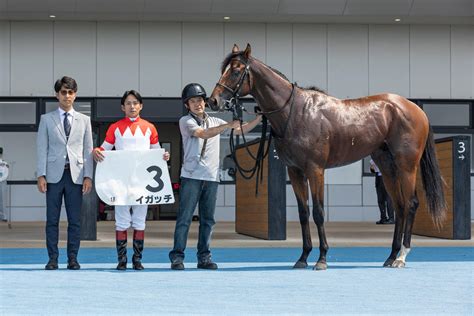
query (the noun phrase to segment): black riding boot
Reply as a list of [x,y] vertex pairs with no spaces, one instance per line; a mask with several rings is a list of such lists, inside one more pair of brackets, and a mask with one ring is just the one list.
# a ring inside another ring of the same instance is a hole
[[126,270],[127,262],[127,231],[116,231],[116,244],[118,259],[118,264],[116,268],[118,270]]
[[144,230],[136,230],[134,231],[133,244],[134,254],[132,258],[133,265],[133,269],[138,270],[143,270],[144,268],[141,262],[143,249],[144,247]]

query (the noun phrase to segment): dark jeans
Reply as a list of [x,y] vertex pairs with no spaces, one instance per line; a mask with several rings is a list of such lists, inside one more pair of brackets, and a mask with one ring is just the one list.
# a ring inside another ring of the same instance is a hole
[[380,219],[383,220],[389,219],[393,220],[394,218],[394,212],[390,197],[387,192],[384,185],[382,176],[376,175],[376,179],[375,184],[377,196],[378,204],[380,212]]
[[63,195],[65,203],[68,222],[67,252],[68,258],[76,258],[80,247],[80,222],[82,202],[82,185],[74,184],[70,174],[70,170],[65,169],[61,180],[57,183],[48,183],[46,195],[47,212],[46,233],[46,241],[48,253],[50,259],[57,259],[59,254],[58,250],[59,224]]
[[172,263],[183,262],[185,257],[184,253],[186,246],[189,229],[192,221],[193,214],[197,204],[199,203],[199,233],[197,249],[197,258],[199,263],[211,260],[210,243],[212,228],[215,223],[214,217],[217,195],[218,182],[191,179],[187,178],[181,178],[180,195],[180,203],[176,223],[174,238],[174,245],[173,250],[169,253],[169,257]]

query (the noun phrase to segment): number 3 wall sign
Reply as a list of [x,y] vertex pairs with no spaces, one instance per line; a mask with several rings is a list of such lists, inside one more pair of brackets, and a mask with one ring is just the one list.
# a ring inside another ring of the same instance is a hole
[[97,193],[100,199],[106,204],[111,205],[171,204],[175,201],[172,189],[170,178],[166,161],[163,159],[164,149],[154,149],[152,150],[142,150],[134,151],[130,150],[108,151],[103,152],[105,159],[97,165],[95,177],[95,184]]

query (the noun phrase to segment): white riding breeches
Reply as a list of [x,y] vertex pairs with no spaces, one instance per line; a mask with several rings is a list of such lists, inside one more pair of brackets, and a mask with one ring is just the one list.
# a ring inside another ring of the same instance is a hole
[[[115,212],[116,230],[121,231],[127,230],[131,226],[136,230],[144,230],[145,228],[146,217],[147,213],[148,205],[134,205],[132,206],[115,206]],[[132,208],[132,212],[130,212],[130,208]]]

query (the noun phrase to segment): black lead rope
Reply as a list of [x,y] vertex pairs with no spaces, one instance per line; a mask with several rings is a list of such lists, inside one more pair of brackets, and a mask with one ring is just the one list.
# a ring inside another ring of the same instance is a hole
[[[256,173],[256,196],[258,196],[258,190],[259,184],[263,179],[263,165],[264,159],[268,156],[271,140],[271,133],[270,133],[266,149],[265,148],[266,136],[268,123],[266,117],[262,117],[262,133],[256,155],[254,156],[249,149],[243,132],[242,137],[244,141],[244,146],[251,157],[256,163],[249,169],[243,168],[239,163],[236,154],[236,150],[234,140],[233,129],[231,132],[229,142],[231,152],[231,156],[233,160],[240,175],[245,179],[250,180]],[[242,129],[242,121],[241,123],[241,131]]]

